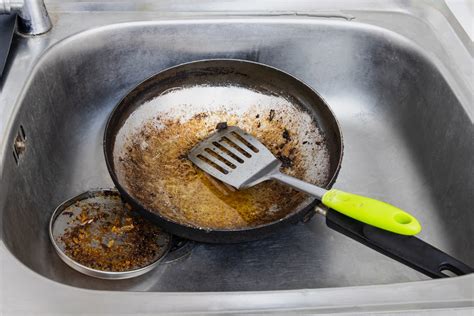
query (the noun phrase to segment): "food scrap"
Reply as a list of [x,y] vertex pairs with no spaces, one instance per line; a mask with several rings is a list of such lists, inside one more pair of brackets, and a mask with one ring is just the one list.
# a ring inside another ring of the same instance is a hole
[[276,110],[272,109],[269,111],[268,121],[270,121],[270,122],[274,119],[275,115],[275,111]]
[[285,128],[282,134],[282,137],[287,141],[291,141],[291,137],[289,131]]
[[217,124],[216,129],[219,131],[226,129],[228,126],[227,122],[221,122]]
[[71,221],[62,234],[58,235],[55,239],[68,257],[83,265],[96,270],[120,272],[137,269],[149,265],[162,255],[164,248],[163,243],[158,242],[164,235],[159,228],[131,212],[118,196],[105,196],[100,196],[105,202],[92,201],[88,199],[74,204],[62,213],[71,217]]
[[278,155],[277,157],[282,163],[282,168],[287,168],[292,167],[293,163],[291,159],[288,157],[284,155]]

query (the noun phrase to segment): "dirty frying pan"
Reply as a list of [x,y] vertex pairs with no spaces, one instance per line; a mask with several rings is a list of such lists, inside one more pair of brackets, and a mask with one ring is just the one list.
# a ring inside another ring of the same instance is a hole
[[142,82],[120,101],[111,114],[107,123],[104,139],[104,149],[107,166],[113,180],[122,197],[144,216],[172,234],[197,241],[212,243],[234,243],[260,239],[278,231],[284,227],[318,213],[326,216],[327,226],[349,237],[434,278],[471,273],[472,268],[415,237],[400,235],[365,224],[321,205],[316,198],[285,185],[272,181],[263,182],[249,189],[238,191],[203,172],[188,160],[187,154],[196,144],[205,139],[218,128],[235,125],[258,138],[282,163],[282,172],[327,189],[334,183],[341,165],[343,153],[342,135],[336,118],[324,100],[311,88],[292,76],[277,69],[258,63],[239,60],[203,60],[180,65],[165,70]]

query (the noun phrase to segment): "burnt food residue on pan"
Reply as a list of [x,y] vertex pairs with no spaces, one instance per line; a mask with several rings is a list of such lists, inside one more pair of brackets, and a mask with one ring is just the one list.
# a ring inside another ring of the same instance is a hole
[[[297,177],[305,178],[305,170],[302,162],[301,147],[306,145],[300,144],[297,137],[277,119],[277,113],[273,109],[265,115],[254,115],[241,118],[223,113],[213,113],[209,115],[196,115],[186,122],[182,123],[177,120],[161,120],[160,124],[164,124],[164,128],[157,129],[152,121],[146,124],[127,146],[126,154],[120,158],[128,188],[136,199],[149,210],[153,210],[174,221],[193,226],[214,229],[230,229],[250,227],[274,221],[285,216],[294,210],[305,199],[305,195],[283,184],[273,181],[268,181],[248,189],[239,191],[211,177],[192,164],[187,158],[188,151],[215,130],[217,124],[211,124],[210,116],[217,116],[222,119],[217,125],[217,130],[232,125],[237,125],[254,135],[264,144],[281,160],[283,171]],[[320,178],[319,182],[324,183],[325,178]]]

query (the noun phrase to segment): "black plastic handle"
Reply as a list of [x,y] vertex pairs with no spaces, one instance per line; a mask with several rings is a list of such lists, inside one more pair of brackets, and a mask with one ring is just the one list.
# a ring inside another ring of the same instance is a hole
[[457,275],[464,275],[474,272],[474,269],[418,238],[413,236],[406,236],[397,234],[374,227],[363,223],[330,209],[326,212],[326,222],[327,226],[369,247],[416,270],[432,278],[440,278],[452,276],[445,272],[449,271]]

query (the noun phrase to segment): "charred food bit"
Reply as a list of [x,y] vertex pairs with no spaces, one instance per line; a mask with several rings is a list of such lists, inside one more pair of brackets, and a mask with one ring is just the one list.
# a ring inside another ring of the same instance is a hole
[[269,121],[271,122],[274,118],[275,116],[275,110],[273,109],[271,109],[269,113],[268,120]]
[[227,122],[221,122],[217,124],[216,129],[219,131],[226,129],[228,126]]
[[291,159],[289,157],[282,155],[278,155],[277,157],[282,163],[282,167],[285,168],[292,167],[293,163]]

